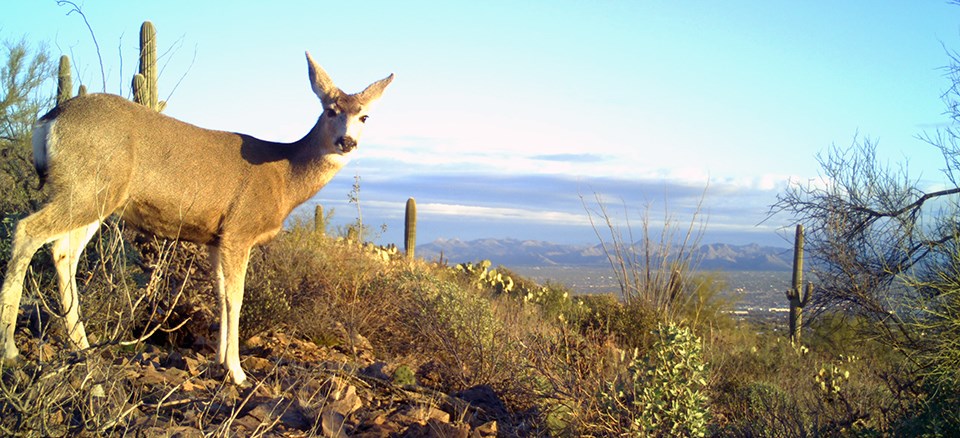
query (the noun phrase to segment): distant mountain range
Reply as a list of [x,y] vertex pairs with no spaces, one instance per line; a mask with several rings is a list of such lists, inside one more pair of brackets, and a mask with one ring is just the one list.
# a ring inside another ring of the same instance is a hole
[[[491,260],[494,265],[503,265],[509,267],[534,266],[606,266],[610,263],[601,245],[569,245],[538,241],[510,239],[481,239],[469,241],[454,239],[440,239],[431,243],[417,246],[417,255],[428,260],[437,260],[442,256],[444,260],[455,263]],[[716,243],[699,246],[697,255],[700,259],[699,269],[706,270],[741,271],[771,271],[790,270],[792,266],[792,248],[761,246],[756,244],[738,245]]]

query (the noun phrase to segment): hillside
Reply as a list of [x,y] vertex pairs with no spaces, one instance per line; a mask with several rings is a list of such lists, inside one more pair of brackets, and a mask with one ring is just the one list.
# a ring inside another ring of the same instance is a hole
[[[428,244],[418,246],[417,251],[418,255],[429,260],[443,259],[455,263],[488,259],[495,264],[518,267],[525,266],[605,266],[609,263],[602,245],[572,245],[530,240],[506,239],[482,239],[467,241],[456,239],[440,239]],[[791,269],[791,248],[763,246],[757,244],[735,245],[715,243],[699,246],[700,269],[707,270],[746,271],[774,271]]]

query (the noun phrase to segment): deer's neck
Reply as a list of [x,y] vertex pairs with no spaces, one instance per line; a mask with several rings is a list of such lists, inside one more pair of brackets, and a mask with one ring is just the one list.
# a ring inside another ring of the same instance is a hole
[[322,138],[321,120],[318,120],[315,126],[300,140],[293,144],[295,152],[290,162],[291,166],[291,193],[293,201],[298,205],[313,196],[335,176],[337,172],[347,164],[349,159],[345,156],[328,149],[325,145],[329,145],[333,142]]

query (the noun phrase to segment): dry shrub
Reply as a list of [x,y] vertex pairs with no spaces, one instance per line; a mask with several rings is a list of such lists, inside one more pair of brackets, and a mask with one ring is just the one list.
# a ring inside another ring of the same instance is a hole
[[[827,340],[801,347],[775,335],[764,334],[757,336],[744,336],[730,342],[719,341],[707,346],[712,350],[708,355],[715,367],[712,389],[715,434],[719,436],[830,436],[849,434],[891,434],[912,402],[903,403],[912,396],[899,392],[891,377],[901,372],[898,364],[872,350],[868,342],[849,345],[841,353]],[[753,330],[749,326],[739,330]]]
[[[93,344],[138,344],[148,341],[163,345],[190,346],[199,340],[212,338],[211,329],[215,327],[218,302],[214,288],[213,276],[207,261],[207,251],[198,245],[161,240],[124,229],[121,222],[112,219],[103,227],[84,253],[78,266],[78,285],[81,295],[80,313]],[[58,300],[44,300],[44,294],[37,294],[50,308],[58,309]],[[50,284],[45,290],[56,290],[56,285]]]
[[409,299],[403,305],[399,322],[405,329],[414,334],[420,344],[417,348],[432,355],[433,361],[439,368],[439,384],[449,390],[458,390],[480,385],[490,385],[496,388],[502,387],[504,382],[512,379],[516,355],[513,336],[508,333],[503,321],[494,312],[490,297],[474,287],[439,277],[423,270],[411,270],[403,273],[400,287],[401,295]]
[[301,333],[321,345],[355,342],[358,335],[378,340],[384,328],[391,325],[396,313],[396,298],[390,295],[389,279],[394,277],[400,262],[385,260],[377,254],[348,241],[332,239],[317,231],[309,224],[298,224],[253,254],[247,280],[247,288],[241,319],[241,330],[248,336],[267,330],[285,327]]
[[2,369],[2,381],[0,385],[0,434],[7,436],[56,436],[75,435],[82,431],[101,434],[129,421],[132,412],[127,404],[129,397],[133,394],[124,375],[115,368],[91,357],[85,357],[72,354],[61,354],[56,357],[40,363]]

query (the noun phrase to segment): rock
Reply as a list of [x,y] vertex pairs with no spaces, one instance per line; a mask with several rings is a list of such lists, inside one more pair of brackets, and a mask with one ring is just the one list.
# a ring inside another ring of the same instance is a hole
[[253,431],[258,429],[262,423],[262,420],[250,415],[245,416],[241,417],[234,420],[232,426],[235,428],[239,427],[247,430],[248,431]]
[[427,424],[428,421],[432,419],[446,423],[450,421],[450,414],[434,407],[430,406],[412,406],[401,414],[414,422],[421,424]]
[[138,354],[133,360],[145,366],[150,365],[156,367],[162,366],[160,364],[159,355],[151,349],[148,351],[144,351]]
[[270,371],[274,367],[274,363],[272,361],[262,358],[254,356],[245,356],[241,361],[242,366],[245,370],[250,371],[266,373]]
[[167,377],[162,372],[158,371],[152,362],[148,362],[146,366],[142,367],[139,378],[140,383],[146,385],[156,385],[165,383],[167,381]]
[[259,348],[265,345],[263,338],[258,335],[249,338],[244,341],[244,345],[248,348]]
[[398,436],[403,428],[396,423],[390,422],[379,425],[373,425],[361,431],[359,431],[352,436],[355,438],[384,438]]
[[453,395],[463,400],[480,409],[485,413],[493,417],[500,417],[505,416],[508,412],[506,406],[490,385],[479,385],[454,394]]
[[380,412],[358,425],[357,431],[353,435],[354,437],[369,438],[383,438],[395,436],[399,436],[400,432],[404,430],[404,427],[393,421],[388,420],[385,413]]
[[360,398],[356,393],[356,388],[353,386],[349,386],[345,394],[340,398],[328,403],[324,409],[325,411],[329,410],[337,413],[345,417],[346,416],[354,412],[362,407],[362,402]]
[[479,426],[474,429],[474,433],[475,432],[482,437],[496,437],[498,432],[498,426],[496,421],[490,421]]
[[191,392],[208,389],[206,385],[205,385],[203,380],[189,380],[184,382],[183,381],[182,390],[185,392]]
[[436,362],[432,360],[421,365],[416,372],[416,379],[420,385],[430,387],[443,387],[443,383],[444,379],[443,374],[443,367]]
[[430,419],[427,425],[428,431],[426,436],[430,438],[469,438],[471,430],[470,426],[466,424],[452,424],[447,422],[443,422],[436,419]]
[[173,368],[178,368],[182,370],[186,370],[186,362],[184,357],[181,352],[175,350],[170,353],[162,363],[163,366]]
[[372,377],[386,381],[390,381],[390,377],[384,370],[388,363],[382,362],[376,362],[360,370],[360,374],[370,377]]
[[325,409],[321,415],[321,427],[324,437],[331,438],[347,437],[345,429],[345,416],[342,415],[332,410]]
[[424,425],[414,425],[409,428],[403,436],[414,438],[470,438],[471,430],[468,424],[453,424],[440,421],[436,419],[432,419]]
[[348,338],[353,348],[355,353],[359,351],[372,352],[373,346],[367,338],[360,334],[354,331],[351,331]]
[[337,377],[333,377],[324,383],[320,389],[320,397],[326,396],[326,401],[321,404],[322,408],[320,415],[322,433],[326,437],[337,437],[346,436],[349,428],[346,423],[347,416],[361,408],[364,404],[357,394],[356,387]]
[[346,416],[362,407],[362,402],[356,391],[356,387],[350,384],[338,377],[332,377],[327,383],[325,390],[327,401],[326,408],[334,410],[344,416]]
[[185,371],[191,376],[194,377],[198,376],[201,372],[201,364],[206,361],[201,355],[197,358],[186,356],[180,351],[175,350],[168,355],[165,360],[161,362],[165,367],[174,368]]
[[202,364],[206,362],[206,360],[196,359],[188,357],[184,358],[185,365],[185,369],[190,375],[194,377],[199,376],[202,372]]
[[310,428],[310,422],[299,405],[298,403],[281,398],[277,398],[260,404],[255,407],[245,416],[252,417],[258,420],[260,424],[271,424],[275,419],[279,418],[279,423],[288,429],[292,429],[305,430]]

